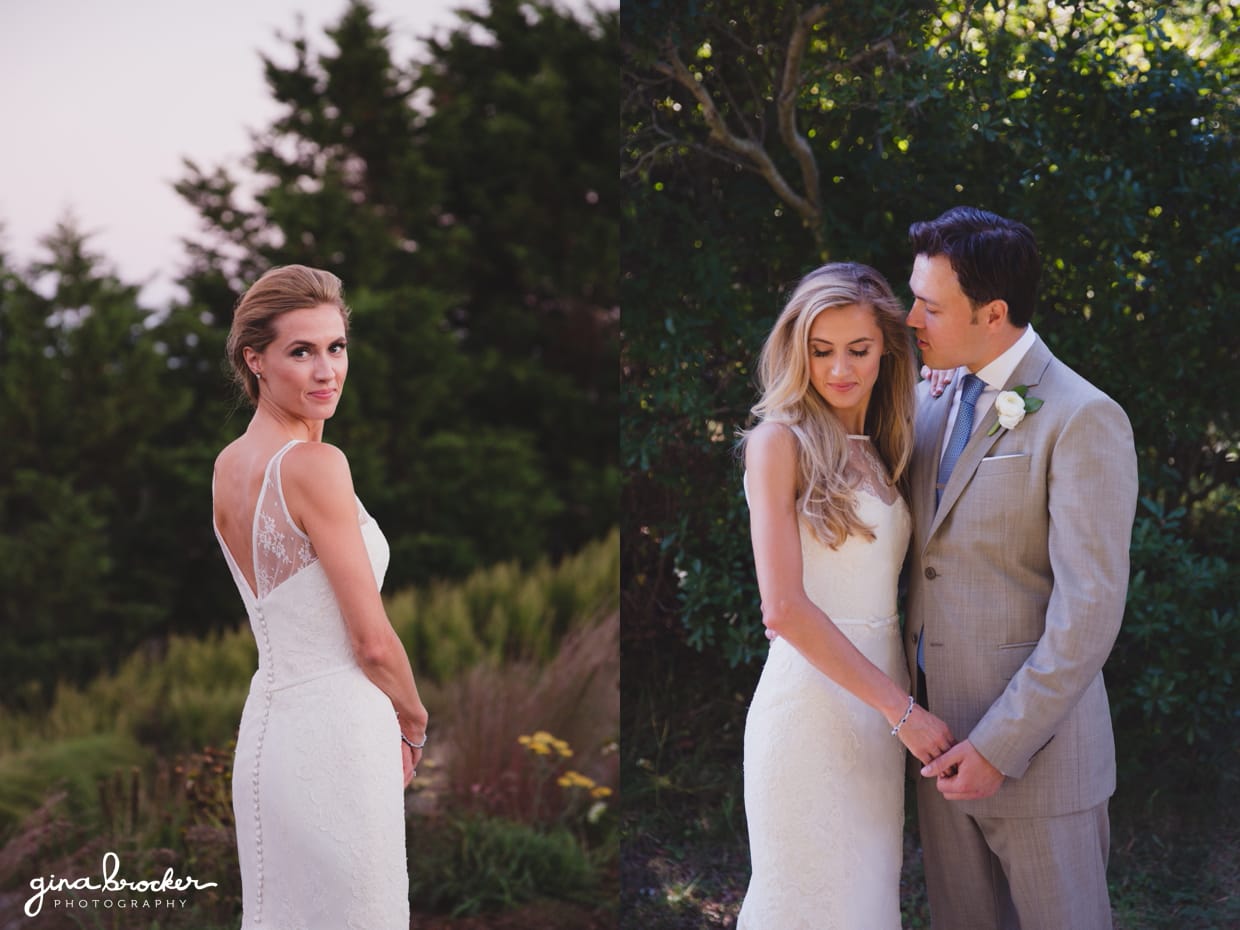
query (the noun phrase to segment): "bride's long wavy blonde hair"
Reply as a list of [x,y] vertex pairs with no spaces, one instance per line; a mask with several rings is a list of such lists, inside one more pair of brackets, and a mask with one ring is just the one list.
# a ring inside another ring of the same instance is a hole
[[[907,489],[906,473],[913,441],[914,390],[917,378],[912,338],[902,308],[882,274],[865,265],[844,262],[827,264],[807,274],[797,286],[777,320],[761,352],[757,377],[761,397],[750,410],[756,421],[783,423],[791,429],[798,440],[799,462],[798,508],[823,544],[837,548],[850,534],[873,540],[873,530],[857,516],[855,495],[844,471],[848,458],[847,432],[810,380],[810,329],[820,313],[835,308],[859,305],[871,307],[884,339],[878,376],[867,408],[865,429],[888,471],[890,482],[904,495]],[[751,430],[742,433],[741,450]]]

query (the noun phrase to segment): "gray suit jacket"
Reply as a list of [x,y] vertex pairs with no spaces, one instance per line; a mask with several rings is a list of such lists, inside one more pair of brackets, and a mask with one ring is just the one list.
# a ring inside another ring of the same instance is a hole
[[1101,672],[1120,628],[1126,598],[1130,541],[1137,496],[1136,458],[1131,427],[1121,407],[1058,360],[1039,338],[1019,363],[1005,389],[1024,384],[1045,403],[1013,429],[986,435],[998,418],[993,406],[986,411],[959,459],[936,510],[935,483],[952,393],[933,400],[921,385],[911,478],[914,533],[911,546],[906,644],[913,681],[917,640],[925,635],[924,660],[930,709],[948,723],[957,739],[969,738],[984,757],[1008,776],[996,796],[960,804],[975,816],[1046,817],[1087,809],[1107,799],[1115,788],[1115,753],[1109,706]]

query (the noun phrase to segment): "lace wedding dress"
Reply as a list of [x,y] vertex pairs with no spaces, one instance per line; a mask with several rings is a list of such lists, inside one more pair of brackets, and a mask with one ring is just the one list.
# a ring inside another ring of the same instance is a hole
[[[744,797],[750,841],[752,876],[738,922],[738,930],[897,930],[900,926],[899,887],[902,857],[905,750],[882,716],[813,667],[785,639],[773,641],[747,717],[744,745]],[[897,615],[897,583],[912,527],[905,503],[884,481],[885,471],[864,436],[849,436],[850,468],[854,473],[859,517],[876,532],[874,542],[852,536],[834,551],[820,543],[802,520],[800,531],[805,592],[868,658],[904,688],[908,679]]]
[[[233,772],[233,800],[243,887],[243,930],[408,930],[409,920],[400,735],[392,702],[358,667],[337,601],[310,542],[289,518],[281,489],[280,464],[296,440],[282,447],[268,464],[255,509],[252,533],[253,568],[258,590],[252,590],[216,527],[216,534],[244,603],[259,650],[259,663],[241,719]],[[379,584],[389,561],[387,540],[358,502],[363,538]]]

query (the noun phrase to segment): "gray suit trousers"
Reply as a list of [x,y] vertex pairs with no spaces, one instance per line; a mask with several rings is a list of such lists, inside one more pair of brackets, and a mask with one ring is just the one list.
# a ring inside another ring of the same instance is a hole
[[1106,801],[1089,810],[1047,818],[978,818],[964,812],[959,804],[944,800],[932,779],[918,778],[917,799],[933,930],[1110,930],[1113,926],[1105,878],[1110,840]]

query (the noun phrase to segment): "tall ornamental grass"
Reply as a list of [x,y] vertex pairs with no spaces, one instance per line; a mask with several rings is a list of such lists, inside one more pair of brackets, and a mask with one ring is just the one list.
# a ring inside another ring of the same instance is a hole
[[[203,638],[172,636],[162,648],[140,649],[114,670],[84,685],[60,684],[47,710],[19,712],[0,706],[0,839],[20,818],[39,807],[50,785],[65,784],[71,807],[90,807],[94,781],[119,766],[146,765],[155,756],[169,757],[232,741],[258,657],[251,633],[245,625]],[[555,564],[543,562],[523,573],[509,562],[479,571],[462,582],[396,593],[386,600],[389,615],[407,648],[437,720],[451,721],[457,692],[444,690],[477,664],[492,669],[511,659],[529,670],[550,661],[561,641],[572,631],[580,632],[618,604],[618,533],[614,533]]]

